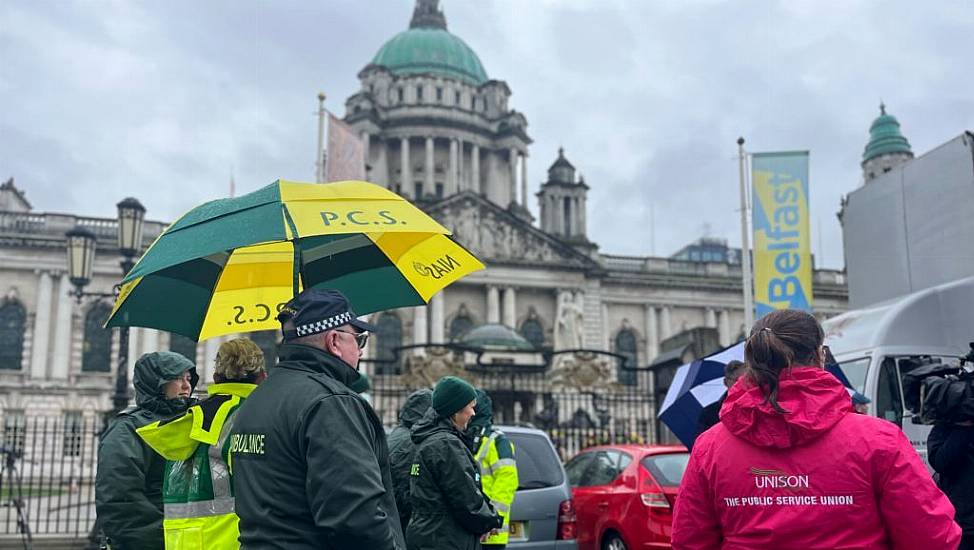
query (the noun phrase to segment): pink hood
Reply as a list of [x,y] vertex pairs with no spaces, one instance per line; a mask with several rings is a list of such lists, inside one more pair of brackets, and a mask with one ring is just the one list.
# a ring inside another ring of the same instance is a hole
[[778,413],[765,399],[760,389],[744,378],[731,388],[720,412],[720,420],[730,432],[759,447],[789,448],[802,445],[817,438],[830,429],[847,414],[853,413],[850,395],[842,384],[831,374],[821,368],[797,366],[782,372],[779,386],[778,403],[787,413]]

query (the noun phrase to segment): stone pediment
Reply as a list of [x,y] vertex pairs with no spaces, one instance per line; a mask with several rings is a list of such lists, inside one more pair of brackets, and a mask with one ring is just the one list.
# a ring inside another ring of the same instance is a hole
[[463,192],[423,208],[440,223],[454,232],[454,239],[486,262],[535,265],[546,264],[563,268],[590,269],[598,268],[597,264],[587,256],[555,237],[544,232],[506,210],[478,195],[470,192]]

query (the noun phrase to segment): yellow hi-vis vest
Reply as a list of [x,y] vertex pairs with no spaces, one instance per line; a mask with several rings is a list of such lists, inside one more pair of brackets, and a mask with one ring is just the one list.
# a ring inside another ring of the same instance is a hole
[[136,431],[146,443],[167,460],[163,482],[164,526],[165,549],[170,550],[239,549],[239,535],[238,518],[235,513],[231,474],[228,462],[227,441],[236,411],[256,385],[245,383],[211,384],[208,388],[209,398],[192,407],[183,415],[146,425]]
[[480,540],[484,544],[493,544],[502,545],[507,544],[509,537],[509,526],[510,512],[518,485],[518,477],[513,445],[500,430],[492,429],[488,437],[482,437],[475,457],[481,473],[481,483],[482,489],[496,511],[502,515],[504,519],[503,527],[497,530],[495,534],[486,535]]

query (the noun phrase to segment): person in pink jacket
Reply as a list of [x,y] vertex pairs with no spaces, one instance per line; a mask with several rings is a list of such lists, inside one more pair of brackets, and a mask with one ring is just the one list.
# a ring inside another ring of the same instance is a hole
[[672,535],[673,550],[843,549],[954,550],[960,542],[961,530],[954,520],[954,508],[934,483],[918,455],[897,425],[881,419],[854,413],[847,389],[824,368],[823,330],[813,316],[795,309],[772,312],[756,322],[745,345],[746,375],[731,388],[720,412],[720,422],[697,438],[676,502]]

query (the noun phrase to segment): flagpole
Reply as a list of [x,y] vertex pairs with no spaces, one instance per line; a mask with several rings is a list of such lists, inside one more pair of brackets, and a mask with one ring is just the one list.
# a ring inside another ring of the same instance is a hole
[[745,334],[748,335],[754,322],[753,286],[748,225],[748,209],[746,175],[746,154],[744,148],[745,139],[740,136],[737,141],[739,149],[740,198],[742,245],[741,252],[742,276],[742,282],[744,302],[744,312]]
[[322,183],[324,179],[324,146],[323,142],[324,138],[324,124],[326,111],[324,107],[324,103],[326,96],[323,92],[319,92],[318,97],[319,102],[318,121],[318,136],[315,165],[316,169],[315,182]]

